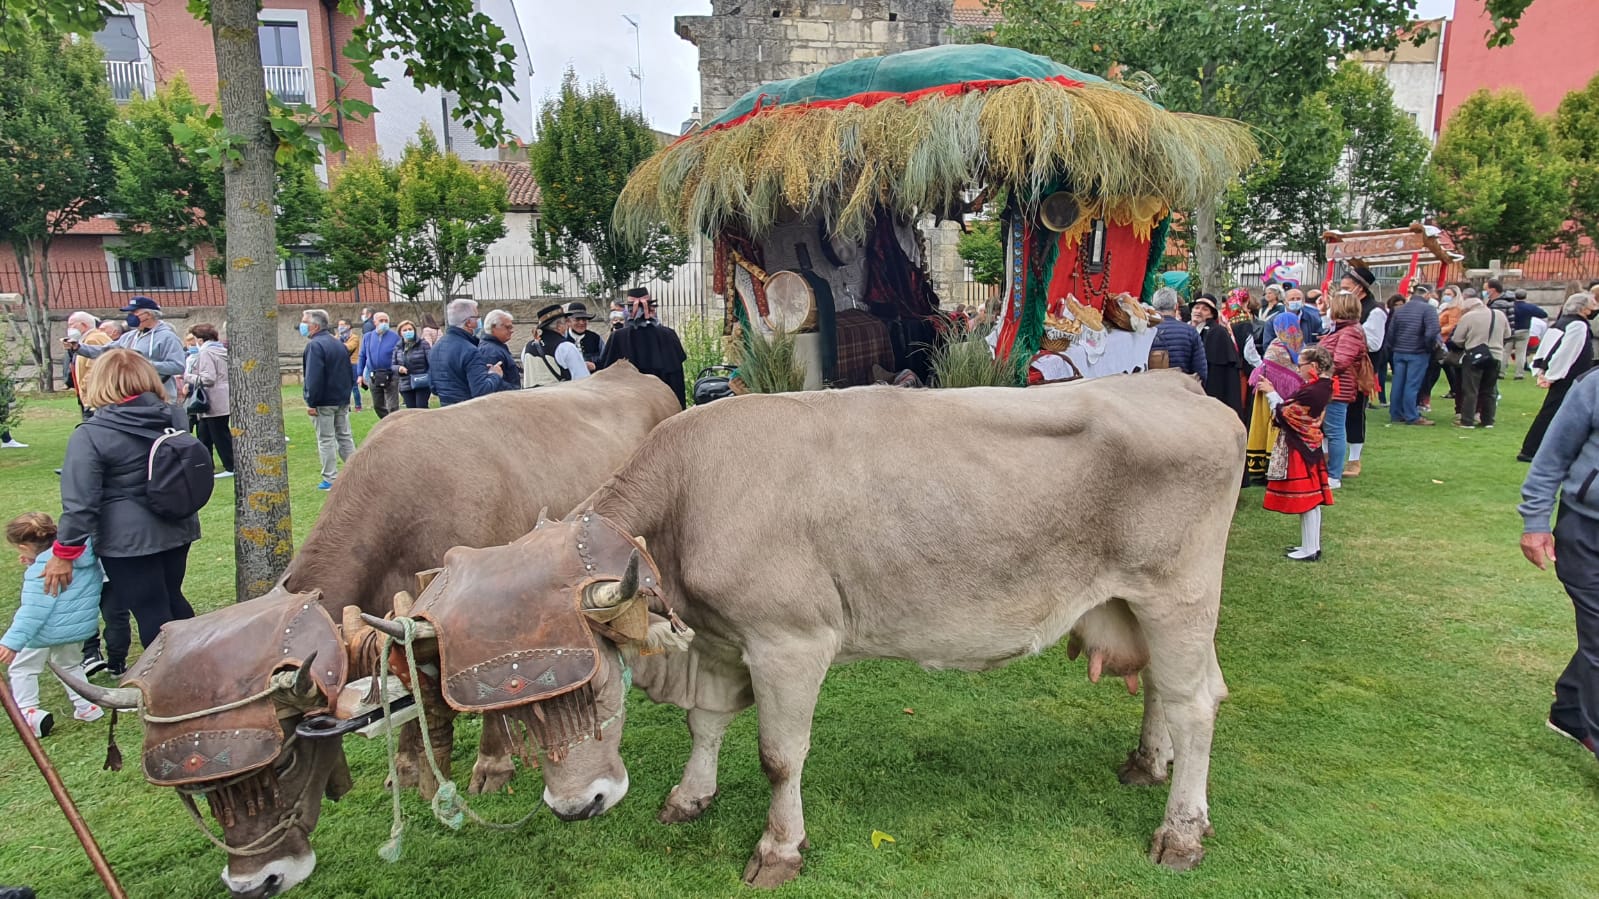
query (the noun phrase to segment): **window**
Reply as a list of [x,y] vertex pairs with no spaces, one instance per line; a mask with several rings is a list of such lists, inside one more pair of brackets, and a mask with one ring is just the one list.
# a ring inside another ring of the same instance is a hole
[[304,64],[298,23],[286,21],[261,21],[258,33],[267,91],[285,104],[309,103],[309,68]]
[[311,275],[310,266],[325,259],[324,255],[305,247],[289,248],[289,256],[284,261],[284,288],[293,290],[314,289],[327,289]]
[[153,257],[144,259],[117,258],[118,290],[126,292],[142,291],[193,290],[192,272],[180,261],[167,257]]
[[142,59],[139,39],[133,17],[129,15],[107,15],[104,29],[94,36],[95,42],[100,46],[107,61],[116,62],[136,62]]

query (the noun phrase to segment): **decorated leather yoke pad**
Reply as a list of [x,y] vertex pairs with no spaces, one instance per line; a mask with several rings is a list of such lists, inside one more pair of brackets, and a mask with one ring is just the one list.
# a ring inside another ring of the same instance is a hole
[[[483,549],[452,548],[444,568],[419,598],[411,614],[436,626],[444,698],[451,707],[462,712],[483,712],[545,702],[587,687],[599,668],[598,643],[581,609],[583,591],[591,582],[620,580],[635,545],[619,528],[591,513],[559,522],[547,522],[510,545]],[[660,583],[652,564],[641,567],[641,577]]]
[[[173,718],[222,707],[267,690],[276,671],[297,667],[315,651],[312,680],[329,708],[346,678],[346,658],[336,625],[320,603],[320,593],[290,594],[278,588],[265,596],[189,619],[169,622],[122,681],[142,690],[146,717]],[[271,764],[283,750],[284,738],[273,697],[266,696],[245,705],[174,723],[145,722],[143,764],[148,781],[159,786],[179,786],[234,777]]]

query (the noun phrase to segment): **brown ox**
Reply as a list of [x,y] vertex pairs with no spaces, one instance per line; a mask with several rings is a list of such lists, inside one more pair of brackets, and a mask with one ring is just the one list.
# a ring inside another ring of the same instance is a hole
[[[441,409],[393,414],[375,429],[346,466],[313,528],[276,587],[258,599],[166,627],[164,653],[148,651],[118,690],[78,686],[106,706],[133,708],[143,699],[144,715],[169,718],[245,698],[273,681],[276,669],[303,663],[306,646],[290,646],[278,631],[308,603],[319,604],[328,615],[306,613],[291,625],[299,636],[314,630],[325,647],[315,673],[320,690],[296,699],[286,687],[272,700],[228,713],[253,718],[244,729],[232,718],[204,717],[179,723],[146,725],[146,778],[204,796],[220,818],[230,855],[221,879],[236,897],[267,897],[281,892],[310,876],[316,860],[308,842],[324,793],[336,799],[348,786],[348,774],[338,740],[283,740],[305,712],[319,709],[342,685],[347,661],[323,668],[347,640],[335,627],[346,604],[380,616],[390,611],[396,593],[413,585],[415,571],[433,567],[450,547],[501,545],[533,528],[541,508],[571,510],[626,461],[656,424],[679,409],[670,388],[623,362],[578,383],[496,395]],[[209,746],[205,757],[231,760],[214,778],[197,753],[172,759],[158,757],[156,739],[164,746],[184,734],[217,733],[219,720],[228,729],[258,736],[266,747]],[[504,729],[489,728],[470,785],[474,792],[498,789],[513,773],[510,749],[492,738]],[[430,716],[438,761],[448,775],[451,729],[448,717]],[[269,790],[252,784],[249,765],[264,771],[272,763]],[[412,774],[428,794],[434,785],[424,762]],[[173,764],[198,766],[189,778],[182,769],[163,775]],[[351,670],[368,660],[350,658]],[[255,793],[235,803],[239,791]]]
[[[687,708],[693,752],[660,817],[667,822],[695,819],[715,797],[719,746],[731,718],[753,703],[758,711],[760,760],[773,789],[767,826],[744,873],[751,885],[773,887],[797,875],[806,841],[800,785],[818,692],[830,666],[865,658],[898,658],[935,668],[987,669],[1047,648],[1069,633],[1090,652],[1091,674],[1144,672],[1147,682],[1141,739],[1120,772],[1124,783],[1161,783],[1175,761],[1165,819],[1154,835],[1151,859],[1179,870],[1198,863],[1209,828],[1206,783],[1215,713],[1226,691],[1214,647],[1225,546],[1242,472],[1245,435],[1236,417],[1180,374],[1151,373],[1055,387],[914,391],[880,388],[735,398],[691,410],[658,426],[631,464],[562,522],[546,523],[508,547],[450,550],[442,573],[417,600],[418,636],[436,643],[449,702],[459,708],[493,708],[524,724],[544,755],[545,803],[564,820],[603,814],[626,794],[629,779],[618,750],[624,711],[624,665],[652,699]],[[661,618],[673,611],[696,633],[684,649]]]

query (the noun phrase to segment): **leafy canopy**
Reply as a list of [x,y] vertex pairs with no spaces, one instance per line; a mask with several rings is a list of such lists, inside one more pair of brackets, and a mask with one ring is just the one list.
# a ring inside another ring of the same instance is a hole
[[409,143],[397,165],[372,156],[354,158],[341,168],[332,188],[316,246],[326,259],[312,270],[334,288],[349,289],[368,273],[387,270],[397,281],[402,293],[413,302],[431,287],[443,299],[481,272],[489,246],[505,235],[504,215],[509,207],[505,180],[497,173],[468,164],[453,153],[442,152],[431,130],[424,124],[415,142]]
[[972,279],[978,283],[996,285],[1003,281],[1004,271],[1004,249],[998,220],[976,220],[969,224],[969,230],[957,240],[957,252],[971,269]]
[[641,276],[669,281],[675,269],[688,259],[688,241],[664,228],[657,228],[638,244],[617,236],[612,227],[612,212],[631,171],[660,148],[654,134],[638,114],[623,111],[614,94],[601,82],[583,88],[572,70],[567,69],[559,93],[543,102],[539,116],[539,139],[532,152],[532,169],[541,191],[540,210],[532,230],[534,248],[541,261],[581,275],[585,261],[591,259],[600,268],[600,282],[588,286],[594,293],[613,292]]
[[1562,100],[1553,121],[1556,148],[1568,166],[1571,194],[1570,219],[1561,231],[1561,241],[1571,250],[1575,251],[1581,239],[1599,240],[1599,76],[1595,76],[1583,89],[1571,92]]
[[1457,110],[1442,134],[1431,162],[1430,172],[1439,211],[1437,223],[1451,232],[1471,265],[1482,265],[1494,259],[1517,259],[1554,238],[1566,216],[1570,198],[1567,167],[1555,149],[1553,128],[1538,115],[1524,95],[1514,91],[1495,93],[1482,90],[1474,94]]

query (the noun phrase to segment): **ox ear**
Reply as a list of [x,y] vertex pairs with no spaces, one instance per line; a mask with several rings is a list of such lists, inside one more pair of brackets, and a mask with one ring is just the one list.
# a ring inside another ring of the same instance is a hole
[[680,652],[688,650],[695,635],[693,629],[681,624],[674,624],[672,620],[650,612],[648,619],[648,629],[639,651],[646,656],[662,652]]

